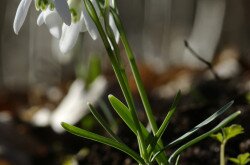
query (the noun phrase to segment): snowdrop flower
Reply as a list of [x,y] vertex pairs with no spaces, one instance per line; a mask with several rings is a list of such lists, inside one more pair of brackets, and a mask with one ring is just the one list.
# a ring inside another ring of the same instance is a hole
[[60,39],[62,31],[62,26],[63,22],[59,15],[57,11],[55,10],[46,9],[45,11],[42,11],[38,17],[37,21],[37,25],[40,26],[43,24],[46,24],[47,28],[48,26],[49,31],[53,37],[58,38],[56,39]]
[[[65,24],[70,25],[71,23],[71,16],[69,10],[68,3],[67,5],[67,0],[33,0],[35,1],[35,5],[37,10],[41,10],[43,11],[49,8],[52,10],[55,8]],[[13,25],[14,32],[17,34],[21,28],[24,22],[28,12],[32,0],[21,0],[21,1],[17,9]]]
[[[37,10],[41,10],[41,12],[37,19],[37,25],[40,26],[43,24],[45,24],[49,30],[52,36],[58,39],[60,39],[59,44],[60,51],[63,53],[66,53],[72,49],[75,45],[77,41],[80,32],[84,32],[88,31],[93,40],[97,39],[99,34],[97,28],[91,18],[84,4],[83,0],[35,0],[35,5]],[[32,0],[21,0],[17,10],[14,22],[14,30],[17,35],[24,21],[28,11],[30,4]],[[114,19],[110,13],[109,18],[109,23],[114,33],[117,43],[119,40],[119,33],[115,24]],[[96,0],[91,0],[92,3],[96,11],[98,16],[100,16],[100,10]],[[114,0],[110,0],[110,6],[114,8]],[[103,19],[100,19],[103,25]]]
[[[62,30],[62,36],[59,43],[59,46],[62,53],[66,53],[73,48],[76,42],[80,32],[83,32],[88,31],[93,40],[96,40],[98,37],[98,31],[94,23],[89,15],[87,10],[82,0],[69,0],[69,5],[72,16],[73,23],[69,26],[63,25]],[[112,15],[110,13],[109,18],[109,23],[114,33],[116,41],[118,42],[119,40],[119,33],[116,26]],[[92,3],[98,15],[100,16],[100,10],[96,0],[91,0]],[[114,8],[114,0],[110,0],[110,6]]]
[[[88,31],[93,40],[96,40],[98,36],[98,31],[94,23],[88,13],[82,0],[69,0],[68,2],[69,6],[72,16],[72,24],[69,26],[63,24],[62,29],[62,35],[59,43],[59,47],[62,53],[66,53],[73,48],[76,43],[78,37],[80,32],[83,32]],[[99,11],[99,9],[95,0],[91,0],[94,5],[96,10]]]

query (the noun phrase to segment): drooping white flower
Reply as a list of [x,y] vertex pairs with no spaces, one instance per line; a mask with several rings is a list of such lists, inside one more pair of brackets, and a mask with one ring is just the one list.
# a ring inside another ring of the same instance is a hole
[[58,13],[61,17],[64,23],[69,26],[71,23],[71,17],[68,4],[67,5],[67,0],[54,0],[55,7]]
[[17,35],[24,22],[32,0],[21,0],[21,1],[17,9],[16,14],[14,21],[13,27],[14,29],[14,31]]
[[[69,26],[63,25],[62,32],[62,36],[60,40],[59,47],[62,53],[66,53],[73,48],[76,42],[80,32],[83,32],[88,31],[93,40],[97,39],[99,34],[96,26],[89,14],[82,0],[70,0],[68,1],[73,20],[77,20],[70,25],[72,26]],[[111,29],[112,29],[117,43],[119,40],[119,33],[115,24],[113,16],[110,13],[109,18],[109,22]],[[96,0],[91,0],[92,3],[95,9],[98,16],[100,16],[100,10]],[[114,8],[114,0],[110,0],[110,6]],[[101,23],[104,24],[102,21],[103,21],[101,18]],[[76,21],[80,18],[82,18],[78,21]]]
[[[89,15],[87,10],[84,4],[83,5],[83,14],[86,26],[87,29],[93,40],[96,40],[98,37],[98,31],[94,23]],[[100,11],[98,6],[96,0],[91,0],[92,3],[98,15],[100,14]]]
[[86,27],[84,22],[83,17],[77,23],[73,23],[69,26],[68,26],[64,24],[62,26],[62,35],[59,42],[59,46],[60,50],[62,53],[66,53],[73,48],[76,43],[80,32],[85,31],[86,31]]
[[47,10],[43,11],[42,11],[38,17],[37,21],[37,25],[40,26],[44,23],[48,27],[49,31],[51,34],[53,36],[58,39],[60,39],[62,31],[62,24],[63,24],[62,20],[56,10],[45,9]]
[[[80,32],[83,32],[88,31],[93,40],[96,40],[98,37],[98,31],[94,23],[88,13],[84,4],[82,0],[69,0],[68,2],[69,6],[72,16],[72,24],[69,26],[63,24],[62,29],[62,35],[60,39],[59,46],[60,50],[62,53],[66,53],[73,48],[77,41]],[[99,11],[96,0],[92,0],[92,2],[95,7],[96,11],[100,12]]]
[[[54,7],[55,7],[58,13],[62,19],[65,23],[65,24],[70,25],[71,21],[71,16],[67,2],[67,0],[34,0],[37,10],[46,10],[47,8],[51,8],[52,11]],[[17,34],[21,28],[24,22],[28,12],[32,0],[21,0],[17,9],[13,25],[14,32]]]
[[[83,0],[35,0],[35,5],[37,10],[41,10],[41,12],[37,19],[37,25],[40,26],[45,23],[49,30],[49,31],[55,38],[60,39],[59,44],[60,51],[63,53],[66,53],[73,48],[77,41],[80,32],[88,31],[93,40],[97,40],[99,33],[85,6]],[[21,1],[18,7],[14,22],[14,30],[17,35],[19,31],[24,22],[26,16],[31,2],[33,0],[21,0]],[[109,22],[110,26],[114,33],[117,43],[119,40],[119,33],[115,24],[113,16],[110,13],[109,18]],[[100,10],[96,0],[91,0],[91,4],[92,3],[96,11],[98,16],[100,17]],[[110,0],[110,6],[114,8],[114,0]],[[103,26],[103,19],[100,19]]]

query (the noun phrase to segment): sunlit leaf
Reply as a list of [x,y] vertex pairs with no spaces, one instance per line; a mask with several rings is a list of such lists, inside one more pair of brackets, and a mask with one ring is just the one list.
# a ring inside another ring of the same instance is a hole
[[216,133],[218,134],[213,134],[209,137],[211,137],[218,141],[222,143],[223,141],[223,137],[222,133]]
[[169,161],[170,162],[174,161],[178,155],[188,148],[204,139],[208,137],[212,134],[216,132],[227,125],[230,122],[234,119],[239,115],[242,113],[239,111],[238,111],[234,113],[229,116],[221,122],[215,127],[209,131],[197,137],[183,145],[179,148],[170,156]]
[[238,158],[229,158],[230,161],[238,165],[245,165],[250,162],[250,154],[248,153],[243,153],[245,154],[241,154],[236,157]]
[[121,139],[117,136],[116,135],[111,129],[109,125],[97,111],[89,102],[88,104],[89,108],[91,112],[96,119],[100,124],[110,135],[113,139],[121,143],[122,143]]
[[112,139],[104,137],[94,133],[90,132],[86,130],[81,129],[72,125],[62,122],[61,124],[64,129],[73,134],[84,138],[99,142],[103,144],[108,145],[115,148],[120,150],[124,152],[129,155],[139,163],[141,164],[145,164],[143,159],[135,152],[127,146],[124,144],[122,144]]
[[168,125],[172,117],[176,110],[177,105],[180,99],[181,94],[180,90],[176,95],[173,103],[171,106],[169,111],[164,120],[162,124],[158,130],[151,143],[150,144],[151,149],[149,150],[153,151],[155,148],[155,146],[159,140],[160,140]]
[[[188,142],[180,147],[170,156],[169,161],[169,162],[173,162],[176,158],[177,156],[181,154],[181,152],[182,152],[191,146],[206,138],[219,130],[230,122],[234,119],[239,115],[242,113],[239,111],[238,111],[229,116],[221,122],[215,127],[209,131],[199,136]],[[153,156],[151,160],[155,158],[156,156],[167,148],[168,148],[168,144],[167,146],[163,148],[163,149],[159,151]]]
[[235,101],[232,101],[228,103],[227,104],[217,111],[212,115],[202,122],[186,133],[180,137],[169,144],[168,147],[174,146],[175,145],[179,143],[190,136],[191,135],[196,132],[201,128],[205,126],[210,123],[221,115],[229,109],[234,102]]
[[244,133],[244,128],[240,125],[234,124],[228,127],[223,128],[222,130],[224,139],[227,140],[228,140],[240,134]]
[[[134,133],[136,136],[137,130],[134,123],[132,119],[132,117],[130,113],[128,108],[118,99],[114,96],[113,95],[109,95],[109,100],[112,106],[115,110],[117,113],[123,120],[127,125]],[[146,143],[148,144],[153,137],[153,135],[149,133],[145,127],[140,123],[141,128],[143,136],[146,137]],[[159,159],[164,160],[166,160],[166,156],[163,155],[165,154],[160,154],[159,157]],[[161,148],[158,143],[154,149],[158,151]],[[156,151],[152,152],[155,153]]]

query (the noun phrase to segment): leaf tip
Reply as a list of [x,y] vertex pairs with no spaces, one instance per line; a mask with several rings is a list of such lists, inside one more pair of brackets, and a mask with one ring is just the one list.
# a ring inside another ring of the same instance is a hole
[[62,122],[60,123],[63,128],[66,129],[68,124],[64,122]]
[[239,109],[236,113],[239,115],[242,113]]
[[111,94],[109,94],[108,97],[109,100],[115,97]]
[[87,102],[87,106],[91,108],[92,106],[93,105],[89,102]]

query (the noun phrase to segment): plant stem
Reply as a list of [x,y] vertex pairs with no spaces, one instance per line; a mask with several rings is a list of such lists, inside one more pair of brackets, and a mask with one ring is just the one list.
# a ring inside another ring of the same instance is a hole
[[223,141],[220,146],[220,165],[225,165],[225,149],[226,141]]
[[125,32],[124,28],[117,14],[116,15],[112,9],[111,9],[113,16],[115,19],[116,25],[120,33],[120,36],[123,44],[125,48],[126,53],[129,61],[132,72],[135,79],[136,84],[142,101],[143,105],[145,109],[146,114],[152,129],[153,134],[155,135],[158,129],[152,111],[150,104],[142,82],[138,68],[136,64],[136,63],[133,52],[128,42]]
[[120,85],[125,98],[129,108],[135,125],[138,131],[137,135],[138,137],[138,143],[141,143],[142,153],[142,157],[147,161],[149,157],[148,158],[146,147],[145,140],[143,136],[142,132],[137,115],[135,108],[135,106],[133,100],[130,96],[131,96],[130,91],[127,87],[126,82],[125,84],[123,76],[122,74],[116,57],[113,51],[112,50],[105,33],[99,20],[96,12],[92,4],[89,0],[85,0],[85,5],[97,28],[102,39],[107,52],[111,62],[117,78]]

